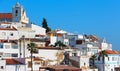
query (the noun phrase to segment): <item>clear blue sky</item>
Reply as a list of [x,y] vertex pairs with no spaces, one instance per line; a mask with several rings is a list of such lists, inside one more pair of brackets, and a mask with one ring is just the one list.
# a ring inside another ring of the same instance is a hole
[[108,43],[114,44],[113,45],[113,49],[118,50],[120,50],[120,0],[0,0],[0,12],[11,12],[12,10],[12,6],[16,4],[16,2],[18,2],[23,6],[27,13],[27,15],[30,19],[30,21],[35,23],[39,25],[41,25],[42,19],[44,17],[46,18],[49,26],[54,29],[62,29],[71,32],[79,34],[85,33],[88,34],[93,34],[101,38],[105,37]]

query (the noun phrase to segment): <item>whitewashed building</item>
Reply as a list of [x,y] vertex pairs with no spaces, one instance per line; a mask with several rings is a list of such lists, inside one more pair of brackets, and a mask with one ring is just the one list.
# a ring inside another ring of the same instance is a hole
[[[99,58],[98,56],[96,60],[95,62],[95,65],[98,67],[99,71],[103,71],[103,67],[104,65],[104,70],[107,71],[115,71],[115,68],[120,66],[120,53],[116,51],[110,50],[105,50],[105,52],[106,52],[108,56],[106,57],[105,58],[104,64],[105,63],[103,66],[102,61],[102,57]],[[99,57],[99,54],[97,54],[98,55]]]
[[86,54],[87,55],[83,54],[83,52],[78,49],[73,49],[73,51],[69,52],[69,59],[72,65],[78,67],[83,71],[98,71],[98,69],[94,67],[95,68],[91,68],[89,62],[90,56],[89,56]]
[[[49,62],[48,65],[56,65],[58,63],[57,60],[61,60],[58,62],[60,62],[63,60],[64,56],[64,51],[61,49],[57,47],[58,48],[54,47],[46,47],[42,48],[44,47],[39,47],[39,52],[38,50],[39,54],[38,52],[39,57],[43,57],[44,59],[45,60]],[[59,59],[59,57],[60,57],[60,58]]]
[[15,71],[26,71],[25,66],[25,64],[18,61],[14,59],[5,59],[6,63],[6,67],[5,68],[6,70],[4,71],[10,71],[8,70]]
[[0,57],[0,71],[6,71],[6,60],[2,59],[2,57]]
[[9,43],[0,43],[0,54],[1,52],[0,56],[4,58],[18,58],[19,56],[19,49],[17,44],[8,42]]
[[69,45],[69,39],[66,37],[65,37],[67,33],[66,31],[60,30],[54,30],[52,31],[51,31],[47,33],[49,38],[50,38],[50,45],[54,45],[56,42],[60,41],[67,45]]

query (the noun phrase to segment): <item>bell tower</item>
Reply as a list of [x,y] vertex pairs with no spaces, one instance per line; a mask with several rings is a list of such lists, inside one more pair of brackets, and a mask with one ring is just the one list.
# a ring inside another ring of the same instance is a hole
[[26,13],[25,11],[19,3],[15,3],[17,4],[14,6],[13,5],[12,12],[12,21],[15,22],[19,22],[23,24],[28,24],[29,23],[29,19],[27,18]]

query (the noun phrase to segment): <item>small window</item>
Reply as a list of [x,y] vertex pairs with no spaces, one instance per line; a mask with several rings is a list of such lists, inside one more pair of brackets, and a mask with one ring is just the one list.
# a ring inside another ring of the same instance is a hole
[[18,54],[13,54],[10,56],[14,57],[18,57]]
[[72,53],[72,56],[77,56],[77,53]]
[[11,57],[11,54],[10,53],[6,53],[5,52],[4,57]]
[[4,45],[5,49],[10,49],[10,45]]
[[10,33],[10,36],[13,36],[13,33]]
[[1,69],[4,69],[4,66],[1,66]]
[[109,58],[108,56],[108,60],[109,62]]
[[3,45],[0,45],[0,49],[4,48],[3,47]]
[[35,37],[39,37],[39,35],[35,35]]
[[84,67],[86,64],[87,63],[84,63]]
[[112,57],[112,61],[114,61],[114,57]]
[[15,16],[18,16],[18,10],[15,11]]

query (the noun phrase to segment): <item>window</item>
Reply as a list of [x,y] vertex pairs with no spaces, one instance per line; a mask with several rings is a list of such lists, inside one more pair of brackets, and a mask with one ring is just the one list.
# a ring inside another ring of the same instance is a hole
[[112,57],[112,61],[114,61],[114,57]]
[[0,49],[4,48],[3,47],[3,45],[0,45]]
[[13,36],[13,33],[10,33],[10,36]]
[[18,54],[16,53],[11,55],[13,57],[18,57]]
[[87,63],[84,63],[84,67],[86,64]]
[[5,48],[8,49],[10,48],[10,45],[5,45]]
[[5,53],[4,56],[7,57],[11,57],[11,54],[9,53]]
[[13,50],[14,49],[18,49],[18,46],[16,45],[12,45]]
[[0,68],[3,69],[4,69],[4,66],[1,66]]
[[15,16],[18,16],[18,10],[15,11]]
[[77,53],[72,53],[72,56],[77,56]]
[[39,37],[39,35],[35,35],[35,37]]
[[109,58],[108,56],[108,60],[109,62]]

